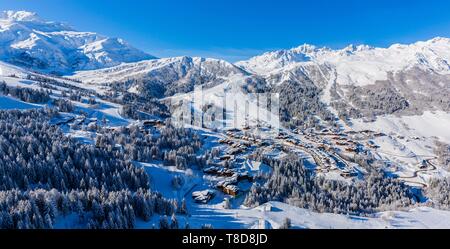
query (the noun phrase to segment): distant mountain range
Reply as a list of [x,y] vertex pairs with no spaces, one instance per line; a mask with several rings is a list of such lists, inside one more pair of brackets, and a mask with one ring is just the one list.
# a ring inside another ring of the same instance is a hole
[[156,57],[138,50],[119,38],[111,38],[92,32],[80,32],[65,24],[58,22],[52,22],[41,19],[36,13],[21,11],[4,11],[0,13],[0,60],[28,68],[44,72],[60,74],[70,73],[74,71],[94,69],[109,67],[118,65],[124,62],[134,62],[147,59],[152,59]]
[[18,66],[46,73],[69,74],[75,73],[73,77],[90,84],[119,83],[128,82],[125,87],[130,91],[158,97],[166,97],[192,91],[195,85],[203,85],[208,88],[222,84],[228,84],[239,81],[239,85],[247,91],[279,91],[285,96],[296,95],[287,100],[284,119],[289,120],[303,120],[295,122],[305,122],[313,116],[326,120],[357,118],[370,118],[386,114],[419,114],[427,110],[435,110],[450,111],[450,39],[440,37],[407,45],[395,44],[387,48],[378,48],[365,45],[352,45],[336,50],[306,44],[295,48],[269,52],[234,64],[222,60],[196,57],[178,57],[158,59],[135,48],[118,38],[109,38],[90,32],[78,32],[64,23],[44,21],[34,13],[23,11],[5,11],[0,14],[0,60]]

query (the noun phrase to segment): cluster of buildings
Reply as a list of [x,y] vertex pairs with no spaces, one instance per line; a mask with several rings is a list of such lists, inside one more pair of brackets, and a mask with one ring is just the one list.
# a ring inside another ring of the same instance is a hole
[[225,168],[217,166],[213,166],[203,170],[204,173],[210,175],[222,178],[217,182],[216,187],[220,190],[225,193],[233,196],[237,196],[240,192],[240,190],[238,186],[239,182],[243,181],[247,181],[252,182],[254,178],[247,172],[241,172],[237,169],[233,168]]

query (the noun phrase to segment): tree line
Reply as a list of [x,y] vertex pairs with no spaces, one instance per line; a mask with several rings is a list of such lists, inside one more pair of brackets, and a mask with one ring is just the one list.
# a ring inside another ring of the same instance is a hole
[[12,87],[8,86],[4,81],[0,83],[0,94],[7,95],[11,95],[11,96],[19,99],[25,102],[34,103],[44,103],[49,102],[50,98],[51,91],[46,91],[41,89],[39,90],[32,89],[30,88]]
[[273,171],[262,184],[255,182],[245,200],[246,206],[256,206],[269,201],[281,201],[298,207],[310,209],[320,212],[328,212],[348,214],[369,214],[376,211],[387,210],[396,208],[409,206],[415,202],[413,194],[409,188],[397,179],[386,177],[383,172],[376,170],[371,171],[361,180],[357,180],[351,184],[344,181],[329,179],[315,175],[313,171],[306,169],[302,160],[298,159],[297,155],[291,154],[286,157],[281,159],[272,158],[264,156],[261,158],[262,162],[273,168]]
[[60,128],[49,124],[49,119],[59,114],[55,110],[46,108],[37,110],[21,111],[16,110],[0,111],[0,228],[52,228],[55,224],[57,217],[75,213],[79,227],[100,228],[133,228],[136,220],[141,219],[148,221],[153,214],[170,215],[179,212],[187,212],[174,200],[165,199],[161,194],[149,190],[149,178],[143,169],[136,167],[121,154],[114,154],[104,148],[78,142],[64,135]]

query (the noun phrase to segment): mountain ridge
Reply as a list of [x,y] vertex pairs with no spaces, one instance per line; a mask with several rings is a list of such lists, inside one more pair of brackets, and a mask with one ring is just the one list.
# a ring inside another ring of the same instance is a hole
[[[10,44],[9,49],[0,50],[0,59],[8,58],[4,62],[23,67],[29,67],[45,73],[58,71],[70,77],[89,84],[113,85],[123,90],[161,98],[192,91],[198,84],[210,88],[223,84],[224,87],[233,84],[246,91],[276,91],[296,102],[284,104],[290,106],[284,119],[310,123],[314,121],[300,121],[313,118],[318,112],[323,120],[334,120],[329,111],[343,120],[351,118],[367,118],[387,114],[419,114],[425,111],[450,111],[450,90],[446,83],[450,81],[450,39],[443,37],[407,44],[393,44],[385,48],[351,44],[341,49],[334,49],[305,44],[289,49],[270,51],[243,61],[232,63],[219,59],[184,56],[164,58],[159,59],[145,54],[130,46],[122,39],[105,37],[92,32],[78,32],[61,23],[44,21],[35,13],[22,11],[16,12],[7,11],[0,14],[0,43]],[[11,34],[12,30],[26,30],[21,35]]]
[[36,13],[24,11],[4,11],[0,13],[0,44],[2,47],[0,50],[0,59],[6,62],[46,73],[67,74],[77,70],[83,70],[104,68],[118,65],[125,62],[131,62],[140,61],[146,59],[154,59],[155,57],[133,47],[123,40],[119,38],[112,38],[101,35],[94,32],[83,32],[77,31],[65,23],[46,21],[39,17]]

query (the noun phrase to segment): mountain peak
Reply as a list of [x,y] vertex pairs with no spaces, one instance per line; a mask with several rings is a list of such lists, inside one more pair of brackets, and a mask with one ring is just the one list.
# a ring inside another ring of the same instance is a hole
[[429,43],[445,43],[450,44],[450,38],[444,37],[438,37],[440,36],[433,38],[427,41]]
[[350,53],[362,51],[364,51],[369,50],[374,48],[368,45],[363,45],[365,44],[357,45],[351,44],[340,50],[341,52]]
[[317,47],[315,45],[307,44],[306,43],[304,44],[299,46],[293,49],[292,50],[296,52],[305,53],[305,54],[308,53],[312,53],[317,51]]
[[30,68],[34,70],[59,74],[71,73],[80,70],[85,70],[102,68],[115,66],[125,62],[134,62],[143,60],[157,58],[133,47],[123,40],[119,38],[111,38],[92,32],[78,32],[68,25],[59,22],[47,21],[40,18],[35,12],[21,11],[13,11],[9,10],[0,12],[0,41],[3,41],[0,53],[0,60],[16,65]]
[[18,11],[11,10],[8,10],[0,12],[0,20],[13,21],[42,21],[42,19],[36,14],[38,13],[25,11],[24,10]]

